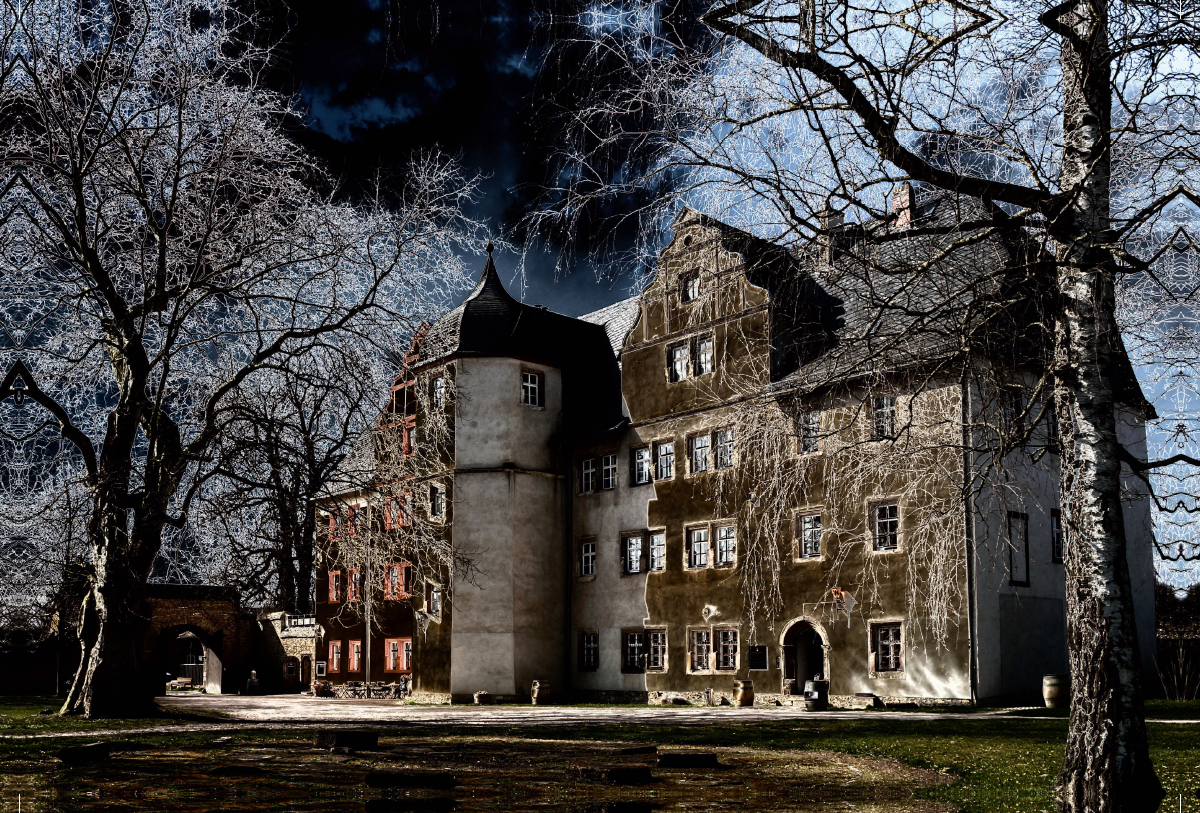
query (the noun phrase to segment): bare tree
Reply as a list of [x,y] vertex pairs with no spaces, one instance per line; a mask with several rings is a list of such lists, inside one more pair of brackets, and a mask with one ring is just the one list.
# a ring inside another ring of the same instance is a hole
[[90,581],[79,624],[84,656],[62,712],[115,717],[143,710],[150,693],[129,688],[140,667],[143,586],[167,533],[187,525],[189,508],[221,428],[229,399],[255,378],[342,336],[409,332],[463,277],[456,250],[474,248],[475,225],[464,220],[459,205],[474,194],[474,182],[437,155],[414,159],[393,207],[337,203],[333,181],[287,138],[290,102],[261,87],[256,78],[271,54],[254,45],[252,19],[224,0],[140,0],[79,5],[65,0],[0,4],[0,43],[4,56],[0,85],[0,231],[4,312],[9,343],[0,354],[6,376],[0,398],[22,392],[49,411],[84,463],[90,504],[87,528]]
[[[1193,245],[1196,165],[1182,145],[1196,140],[1194,35],[1167,3],[1065,2],[1055,7],[983,0],[840,2],[740,0],[664,7],[654,3],[581,4],[556,17],[560,64],[574,64],[581,105],[563,116],[563,146],[548,204],[532,221],[570,233],[588,213],[602,212],[617,193],[642,202],[627,214],[644,225],[643,261],[652,257],[668,219],[685,203],[804,254],[814,237],[845,260],[812,262],[820,284],[866,310],[858,340],[840,358],[895,371],[897,354],[937,361],[914,385],[979,376],[989,408],[965,411],[961,449],[986,469],[1008,467],[1036,428],[1055,420],[1061,510],[1072,540],[1066,563],[1069,649],[1073,682],[1070,734],[1056,792],[1064,811],[1128,811],[1157,809],[1163,793],[1149,759],[1123,513],[1123,467],[1163,491],[1163,471],[1174,477],[1158,506],[1193,510],[1196,459],[1189,448],[1149,462],[1119,440],[1118,408],[1139,402],[1126,353],[1164,378],[1186,372],[1195,357]],[[998,327],[1017,312],[1035,333],[1007,346]],[[998,242],[1008,246],[1004,268],[963,260]],[[914,213],[931,198],[958,210],[952,219],[917,220]],[[1191,444],[1187,399],[1174,409],[1184,444]],[[1019,384],[1025,396],[1017,409],[1005,406],[1007,389]],[[830,376],[805,383],[810,391],[837,382]],[[1032,464],[1050,465],[1043,443]],[[916,337],[943,341],[936,353]]]

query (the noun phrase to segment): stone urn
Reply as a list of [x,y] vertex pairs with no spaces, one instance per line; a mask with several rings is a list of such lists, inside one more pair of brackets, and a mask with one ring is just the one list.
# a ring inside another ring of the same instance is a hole
[[532,682],[531,695],[531,701],[533,705],[545,704],[550,701],[551,693],[550,683],[546,681],[540,681],[536,680]]
[[754,685],[752,680],[734,680],[734,705],[741,707],[753,707],[755,694],[754,689]]
[[1042,691],[1045,707],[1050,708],[1069,708],[1070,694],[1070,674],[1048,674],[1043,676]]

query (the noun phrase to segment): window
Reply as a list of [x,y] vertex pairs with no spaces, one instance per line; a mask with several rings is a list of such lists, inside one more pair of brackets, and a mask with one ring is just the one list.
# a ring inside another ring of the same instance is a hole
[[328,653],[328,671],[335,674],[341,670],[341,663],[342,643],[338,641],[329,642]]
[[1003,428],[1004,432],[1011,436],[1019,435],[1023,429],[1023,399],[1020,391],[1013,388],[1001,390],[1001,399]]
[[690,468],[692,474],[704,472],[708,470],[709,446],[710,437],[706,434],[688,438]]
[[690,630],[689,652],[690,658],[690,668],[693,672],[710,670],[711,656],[711,631],[707,629]]
[[804,413],[801,418],[801,454],[807,454],[819,452],[820,411],[812,410]]
[[410,456],[415,453],[416,420],[415,416],[406,418],[401,426],[402,436],[402,452],[404,456]]
[[1015,512],[1008,512],[1008,529],[1010,584],[1021,586],[1028,586],[1030,582],[1029,575],[1028,530],[1028,518],[1026,514]]
[[822,522],[820,514],[809,514],[800,516],[800,558],[818,557],[821,555],[821,544]]
[[732,428],[720,430],[714,433],[714,469],[727,469],[733,467],[734,455],[734,432]]
[[539,407],[543,406],[543,401],[542,396],[544,387],[542,374],[537,372],[522,371],[522,404],[533,407]]
[[443,597],[441,588],[437,586],[427,583],[425,593],[425,605],[427,614],[436,619],[440,619],[442,612],[442,601]]
[[1061,514],[1060,510],[1052,510],[1051,515],[1052,543],[1052,562],[1061,564],[1064,560],[1064,556],[1066,551],[1066,536]]
[[889,439],[895,436],[896,400],[894,396],[875,396],[872,400],[872,413],[871,436],[873,440]]
[[1057,445],[1060,441],[1060,430],[1055,403],[1052,398],[1047,404],[1046,411],[1047,440],[1050,445]]
[[412,494],[406,494],[402,496],[388,498],[385,502],[385,529],[411,526],[412,508]]
[[615,454],[601,456],[601,471],[600,488],[603,490],[611,490],[616,487],[617,473],[617,455]]
[[765,645],[757,645],[755,646],[750,646],[748,650],[749,670],[754,671],[762,671],[768,669],[768,647]]
[[346,525],[349,536],[353,537],[358,535],[360,530],[360,520],[357,507],[349,507],[348,518]]
[[390,638],[384,640],[384,651],[385,657],[384,672],[396,672],[401,671],[401,646],[402,639],[394,638]]
[[736,538],[734,525],[717,527],[717,547],[715,565],[720,566],[733,565],[736,557]]
[[651,453],[649,447],[645,447],[631,450],[631,480],[634,485],[640,485],[650,483],[652,478]]
[[899,526],[898,505],[894,503],[885,503],[874,506],[872,510],[872,515],[874,550],[879,551],[898,550],[898,532]]
[[700,279],[699,274],[694,272],[682,276],[680,279],[680,297],[682,302],[691,302],[698,298],[700,293]]
[[580,577],[591,577],[595,575],[596,552],[596,545],[595,541],[583,541],[580,546]]
[[903,668],[902,633],[901,623],[892,623],[872,624],[871,629],[871,641],[874,654],[874,671],[878,673],[889,672],[900,672]]
[[623,651],[622,672],[644,672],[645,634],[643,630],[631,630],[623,632]]
[[674,441],[656,442],[654,448],[656,464],[656,479],[661,480],[673,478]]
[[668,373],[670,382],[678,382],[688,378],[688,346],[685,344],[679,344],[668,348]]
[[361,597],[360,589],[361,585],[360,569],[356,568],[349,570],[348,587],[348,601],[358,601]]
[[441,409],[445,403],[445,399],[446,381],[444,376],[439,375],[431,379],[430,384],[430,404],[433,409]]
[[596,460],[592,458],[581,460],[580,470],[579,493],[584,494],[592,493],[595,491],[596,471]]
[[654,571],[663,571],[665,568],[666,557],[665,532],[655,532],[650,535],[649,566],[649,570]]
[[394,563],[387,566],[385,570],[384,598],[393,600],[407,598],[411,595],[412,575],[412,566],[408,563]]
[[341,601],[341,571],[335,570],[328,571],[328,603],[337,603]]
[[401,666],[403,671],[411,671],[413,660],[413,644],[411,639],[402,639],[402,655]]
[[722,629],[717,631],[717,670],[736,670],[738,666],[738,631],[731,629]]
[[647,646],[647,654],[646,671],[663,672],[667,670],[667,633],[665,629],[657,629],[653,630],[646,630]]
[[640,534],[624,537],[623,542],[623,569],[626,574],[635,574],[641,572],[642,566],[641,562],[643,542],[643,538]]
[[705,528],[697,528],[688,530],[688,567],[694,569],[708,567],[709,539],[709,530]]
[[584,631],[580,633],[578,651],[579,671],[595,671],[598,667],[598,633],[593,631]]
[[336,540],[340,538],[343,524],[343,518],[341,512],[333,512],[329,514],[329,539]]
[[351,640],[349,644],[350,659],[349,664],[348,671],[355,672],[362,671],[362,640]]
[[437,485],[431,485],[429,491],[430,517],[440,518],[444,516],[445,512],[445,490]]
[[693,343],[693,364],[695,377],[712,373],[714,369],[713,348],[713,339],[711,335],[697,337]]
[[325,677],[327,674],[327,661],[317,661],[315,664],[315,677]]

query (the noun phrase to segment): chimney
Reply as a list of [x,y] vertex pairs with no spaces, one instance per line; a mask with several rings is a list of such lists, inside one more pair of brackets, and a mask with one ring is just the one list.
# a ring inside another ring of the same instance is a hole
[[905,182],[892,196],[892,212],[894,216],[893,228],[902,229],[910,225],[913,216],[914,200],[913,189],[911,183]]
[[818,214],[821,232],[818,238],[821,261],[827,263],[832,263],[835,258],[836,239],[833,230],[840,228],[844,222],[844,213],[834,210],[827,205]]

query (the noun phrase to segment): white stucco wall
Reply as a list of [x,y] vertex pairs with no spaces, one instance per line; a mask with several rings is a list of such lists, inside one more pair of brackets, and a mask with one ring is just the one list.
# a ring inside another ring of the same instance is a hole
[[[578,663],[578,630],[596,630],[599,634],[599,660],[597,672],[574,672],[574,688],[584,690],[646,691],[645,674],[625,674],[621,672],[622,649],[621,632],[623,628],[641,628],[649,621],[646,600],[647,579],[659,578],[656,573],[623,574],[621,546],[623,532],[647,530],[647,507],[654,498],[654,483],[633,486],[629,469],[630,447],[641,445],[638,433],[630,428],[615,444],[594,447],[597,455],[618,452],[618,476],[616,489],[573,496],[572,585],[572,664]],[[577,547],[579,539],[593,536],[597,545],[596,576],[586,579],[578,577]]]
[[[527,694],[534,679],[562,685],[565,631],[563,528],[565,524],[564,483],[554,468],[552,440],[561,422],[561,378],[557,370],[512,359],[460,360],[456,376],[455,433],[456,467],[453,490],[453,538],[455,546],[478,562],[475,584],[457,582],[452,601],[451,694],[471,694],[482,689],[498,695]],[[521,373],[524,368],[542,372],[545,381],[544,408],[532,408],[521,404]]]

